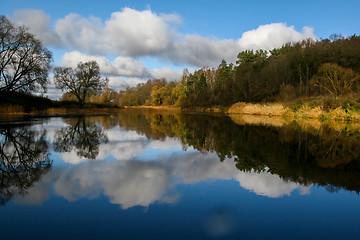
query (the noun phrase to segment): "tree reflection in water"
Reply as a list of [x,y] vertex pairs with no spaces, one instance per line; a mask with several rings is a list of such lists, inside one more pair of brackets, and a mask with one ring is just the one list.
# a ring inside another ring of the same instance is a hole
[[[78,156],[94,160],[99,154],[101,144],[106,144],[108,139],[104,129],[119,127],[147,137],[147,139],[164,141],[170,138],[175,138],[180,141],[184,149],[192,147],[203,153],[216,153],[220,160],[231,158],[223,164],[230,164],[243,172],[250,173],[243,175],[247,178],[251,175],[278,176],[283,180],[306,186],[315,185],[323,186],[330,192],[336,192],[342,189],[360,192],[360,128],[349,126],[338,128],[323,126],[317,129],[307,129],[295,122],[281,126],[272,126],[257,124],[237,124],[228,117],[216,115],[182,114],[159,113],[153,112],[128,112],[110,116],[104,116],[69,118],[64,119],[68,126],[56,130],[53,145],[56,152],[75,152]],[[14,129],[8,128],[1,131],[1,200],[4,205],[14,194],[23,193],[43,174],[47,172],[51,166],[47,151],[47,144],[44,137],[45,132],[38,132],[26,127],[21,129]],[[114,164],[106,172],[113,171],[113,175],[117,182],[120,174]],[[126,159],[119,165],[119,169],[124,169],[124,166],[131,163],[131,159]],[[82,165],[75,169],[91,168],[96,165]],[[96,171],[109,165],[102,165],[97,162]],[[63,189],[68,189],[71,183],[66,182]],[[208,168],[208,163],[201,167]],[[199,159],[207,159],[204,155]],[[172,168],[166,166],[167,171]]]
[[48,156],[48,144],[45,138],[45,130],[40,131],[32,130],[30,127],[14,128],[9,127],[4,129],[0,129],[0,204],[5,205],[14,195],[21,194],[25,194],[27,190],[45,174],[51,169],[52,163]]
[[359,192],[360,188],[360,128],[346,125],[339,129],[325,125],[318,129],[305,128],[295,122],[281,126],[269,126],[258,124],[236,124],[229,117],[192,114],[188,115],[180,115],[152,113],[148,114],[134,113],[130,114],[119,114],[119,125],[131,130],[135,130],[141,134],[145,134],[149,138],[164,140],[166,136],[175,136],[180,139],[185,149],[190,146],[202,152],[216,152],[221,160],[228,158],[234,158],[236,167],[242,171],[267,172],[278,175],[285,180],[293,181],[305,185],[315,184],[326,187],[330,192],[336,192],[339,188]]
[[102,130],[101,126],[97,125],[96,122],[92,122],[93,118],[89,117],[81,116],[80,117],[67,119],[68,126],[60,129],[56,131],[55,135],[54,146],[54,150],[60,152],[70,152],[74,150],[78,156],[90,159],[95,159],[99,153],[99,148],[102,143],[106,143],[108,140],[106,135]]

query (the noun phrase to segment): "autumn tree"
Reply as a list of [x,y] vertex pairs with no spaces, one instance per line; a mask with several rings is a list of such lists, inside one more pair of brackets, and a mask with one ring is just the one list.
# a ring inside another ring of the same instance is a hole
[[80,105],[83,105],[87,96],[92,93],[99,93],[103,88],[107,86],[108,82],[108,78],[101,78],[100,73],[100,68],[96,61],[90,61],[84,63],[80,62],[75,69],[68,67],[59,67],[55,68],[54,73],[55,86],[63,91],[67,91],[73,94],[77,99]]
[[116,101],[118,97],[118,93],[114,90],[110,88],[106,87],[102,93],[101,94],[98,100],[100,102],[98,103],[113,104],[117,104]]
[[65,94],[64,92],[60,99],[60,101],[76,101],[76,98],[73,94],[69,92],[65,92]]
[[332,63],[326,63],[321,65],[317,73],[313,78],[314,85],[324,89],[332,95],[336,97],[349,92],[352,91],[357,84],[360,79],[360,75],[356,72],[351,69],[342,67],[336,64]]
[[5,16],[1,16],[0,19],[0,92],[10,92],[14,91],[21,92],[31,92],[40,90],[45,92],[48,81],[48,73],[52,59],[52,55],[50,51],[44,47],[40,41],[35,36],[28,32],[27,28],[23,26],[17,26],[10,22]]

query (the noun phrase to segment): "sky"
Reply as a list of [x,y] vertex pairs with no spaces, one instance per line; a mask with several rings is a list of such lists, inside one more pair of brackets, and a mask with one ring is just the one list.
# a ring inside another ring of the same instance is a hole
[[[324,39],[335,33],[346,36],[359,35],[360,10],[360,0],[319,0],[305,1],[281,0],[277,1],[263,0],[197,0],[187,1],[134,0],[130,1],[108,0],[99,1],[69,0],[56,1],[46,0],[1,0],[0,14],[6,16],[15,23],[28,26],[30,32],[37,36],[47,48],[53,52],[53,67],[62,66],[76,67],[77,63],[96,59],[103,75],[110,79],[109,86],[117,91],[154,78],[165,78],[169,81],[180,79],[185,68],[191,71],[204,67],[217,67],[223,58],[228,62],[235,62],[238,53],[245,50],[258,49],[269,50],[290,42],[297,42],[307,38],[318,40]],[[58,99],[62,93],[55,89],[51,83],[47,95],[53,99]]]

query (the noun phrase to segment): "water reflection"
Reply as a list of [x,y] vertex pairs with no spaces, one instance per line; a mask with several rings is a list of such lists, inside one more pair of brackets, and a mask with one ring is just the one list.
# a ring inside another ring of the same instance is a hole
[[[175,136],[180,139],[185,148],[191,146],[202,152],[216,152],[220,159],[233,158],[238,169],[247,172],[266,172],[278,175],[282,179],[299,183],[307,186],[313,184],[324,186],[332,185],[327,189],[341,188],[358,192],[360,188],[360,160],[359,156],[360,150],[360,127],[351,125],[335,126],[329,126],[325,125],[318,128],[308,128],[301,126],[299,122],[294,122],[280,126],[271,126],[259,124],[253,125],[245,123],[236,124],[230,118],[217,116],[191,115],[168,115],[164,114],[159,118],[159,114],[147,115],[134,114],[134,121],[128,121],[129,117],[120,120],[119,124],[129,129],[143,130],[137,128],[139,122],[148,126],[147,130],[143,133],[150,137],[156,137],[164,135]],[[156,122],[154,119],[163,119]]]
[[48,156],[48,145],[45,139],[45,130],[39,132],[31,129],[27,126],[20,128],[15,128],[7,127],[0,129],[0,179],[0,204],[4,205],[15,195],[24,195],[28,189],[45,174],[51,169],[51,161]]
[[74,150],[78,156],[91,159],[95,159],[99,152],[99,148],[100,144],[107,143],[107,136],[103,133],[102,128],[94,122],[90,122],[92,118],[85,118],[85,116],[81,116],[77,118],[66,119],[67,126],[60,129],[56,131],[55,136],[54,147],[55,151],[60,152],[70,152]]
[[[325,186],[328,191],[333,192],[343,189],[359,192],[360,186],[359,144],[360,140],[358,128],[347,127],[338,129],[328,126],[323,126],[317,129],[305,129],[297,123],[283,124],[274,127],[261,124],[253,125],[241,122],[234,123],[229,117],[202,115],[190,115],[129,112],[108,116],[66,118],[49,139],[53,146],[50,150],[44,138],[46,130],[36,131],[28,127],[13,130],[5,129],[1,130],[2,156],[2,169],[7,166],[8,159],[19,159],[21,155],[24,160],[11,160],[16,163],[27,162],[21,169],[29,170],[29,166],[37,166],[44,171],[35,173],[31,183],[8,195],[2,190],[7,202],[15,193],[14,202],[20,204],[40,204],[47,200],[52,189],[55,194],[73,202],[83,198],[96,198],[103,194],[113,204],[119,205],[124,209],[136,206],[147,207],[154,203],[166,203],[171,204],[179,201],[181,194],[176,190],[179,185],[221,180],[237,181],[240,186],[259,195],[275,198],[290,194],[297,189],[301,195],[309,194],[311,185]],[[48,172],[51,163],[48,157],[48,150],[60,153],[60,160],[72,165],[60,165]],[[15,183],[6,187],[1,187],[7,191],[19,183]],[[23,143],[26,147],[15,147],[18,142]],[[34,154],[26,153],[27,149],[35,150]],[[29,132],[22,138],[24,130]],[[21,177],[22,181],[31,175]],[[96,161],[87,161],[87,159],[96,159]],[[26,188],[28,194],[22,194]],[[16,172],[14,179],[19,176]],[[14,138],[19,140],[12,142]]]
[[[30,199],[25,196],[16,199],[16,202],[23,203],[40,204],[47,199],[47,194],[53,186],[55,194],[64,198],[70,201],[74,201],[84,198],[97,198],[101,194],[105,195],[112,204],[118,204],[124,209],[136,206],[140,206],[147,207],[154,203],[175,203],[179,197],[179,193],[176,192],[176,186],[180,184],[195,184],[203,181],[228,180],[235,179],[241,186],[258,194],[270,197],[279,197],[285,195],[290,195],[293,190],[298,189],[302,193],[308,193],[309,189],[303,187],[299,184],[284,181],[277,176],[269,173],[251,173],[241,172],[236,169],[232,161],[228,161],[220,162],[216,154],[209,154],[205,155],[195,152],[187,154],[177,154],[171,155],[171,159],[167,158],[160,158],[150,162],[132,160],[111,162],[107,161],[91,161],[84,164],[75,165],[69,168],[60,168],[49,173],[46,178],[34,187],[33,193],[30,189]],[[33,202],[35,198],[40,202]],[[42,200],[41,196],[45,196]]]

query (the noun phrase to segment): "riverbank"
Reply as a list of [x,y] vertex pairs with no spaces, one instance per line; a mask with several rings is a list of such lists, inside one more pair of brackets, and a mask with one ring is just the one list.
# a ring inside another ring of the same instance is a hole
[[114,113],[118,111],[163,111],[176,113],[180,112],[193,113],[221,113],[230,115],[234,115],[238,114],[250,116],[258,116],[277,117],[289,120],[296,120],[303,119],[316,120],[322,122],[344,121],[347,122],[360,122],[360,100],[359,96],[351,95],[336,98],[329,96],[321,96],[298,99],[286,102],[260,103],[250,103],[240,102],[228,107],[215,106],[209,107],[200,107],[182,108],[174,106],[133,106],[119,107],[111,105],[88,103],[80,107],[77,102],[65,101],[53,101],[46,98],[16,93],[14,93],[8,96],[4,95],[0,97],[0,114],[1,118],[10,118],[13,116],[25,115],[34,116],[58,116],[78,114],[101,114]]
[[315,97],[313,98],[299,99],[291,102],[281,103],[245,103],[242,102],[232,105],[226,113],[229,114],[257,115],[262,116],[274,116],[281,117],[285,119],[306,119],[319,120],[320,122],[335,121],[343,121],[360,122],[360,102],[355,100],[354,97],[339,98],[323,97]]

